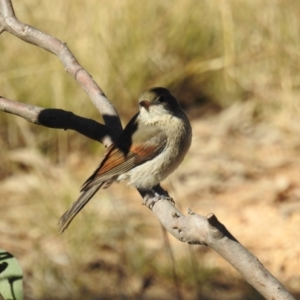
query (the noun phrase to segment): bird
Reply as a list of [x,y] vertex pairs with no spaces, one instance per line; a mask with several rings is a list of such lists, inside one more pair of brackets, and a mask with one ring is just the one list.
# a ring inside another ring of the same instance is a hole
[[81,193],[79,197],[72,205],[69,210],[64,213],[60,219],[58,224],[60,233],[64,232],[75,217],[96,193],[101,188],[108,188],[113,182],[128,181],[128,185],[132,185],[142,192],[150,191],[171,174],[182,162],[191,144],[192,136],[192,129],[188,118],[176,98],[172,95],[168,89],[161,87],[154,87],[143,92],[139,97],[139,111],[129,122],[117,140],[107,150],[100,164],[94,172],[84,183],[81,188]]

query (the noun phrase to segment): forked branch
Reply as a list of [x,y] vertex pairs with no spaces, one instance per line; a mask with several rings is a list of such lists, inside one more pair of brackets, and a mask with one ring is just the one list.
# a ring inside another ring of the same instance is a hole
[[60,60],[65,69],[80,85],[85,91],[98,111],[102,114],[106,126],[110,128],[112,133],[115,133],[110,138],[106,137],[103,142],[106,147],[110,145],[114,138],[122,132],[122,126],[117,111],[91,76],[79,63],[73,54],[69,49],[66,44],[54,37],[44,33],[33,27],[20,22],[16,17],[10,0],[0,0],[0,33],[6,31],[26,42],[30,43],[50,52],[57,56]]

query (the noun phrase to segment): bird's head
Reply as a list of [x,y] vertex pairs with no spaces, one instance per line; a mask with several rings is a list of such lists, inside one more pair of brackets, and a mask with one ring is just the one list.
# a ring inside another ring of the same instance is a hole
[[181,111],[181,107],[175,97],[172,96],[168,89],[161,87],[156,87],[145,91],[140,95],[139,100],[140,111],[143,113],[146,111],[150,114],[170,114],[172,115],[177,113],[175,112]]

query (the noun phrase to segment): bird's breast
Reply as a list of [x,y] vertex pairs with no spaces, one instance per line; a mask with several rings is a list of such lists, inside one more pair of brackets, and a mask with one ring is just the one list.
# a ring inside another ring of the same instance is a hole
[[142,164],[119,176],[117,180],[129,180],[128,184],[143,189],[149,189],[158,184],[174,171],[182,162],[191,144],[191,129],[188,120],[173,117],[166,120],[161,124],[157,124],[157,126],[161,126],[166,134],[167,141],[163,150],[152,159]]

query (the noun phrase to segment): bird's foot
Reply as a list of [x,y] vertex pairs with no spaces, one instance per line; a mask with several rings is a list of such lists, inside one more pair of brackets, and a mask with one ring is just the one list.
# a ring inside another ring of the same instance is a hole
[[167,192],[165,195],[157,193],[156,191],[152,191],[152,193],[146,194],[143,198],[143,205],[145,205],[150,209],[152,210],[155,203],[159,201],[160,200],[164,200],[169,201],[174,205],[175,203],[172,197],[169,196]]
[[150,209],[152,210],[156,202],[157,202],[160,200],[165,200],[171,202],[172,205],[176,204],[175,203],[172,197],[170,197],[167,191],[165,191],[158,183],[158,185],[153,187],[153,188],[145,190],[146,189],[138,189],[139,192],[143,198],[143,205],[145,205]]

